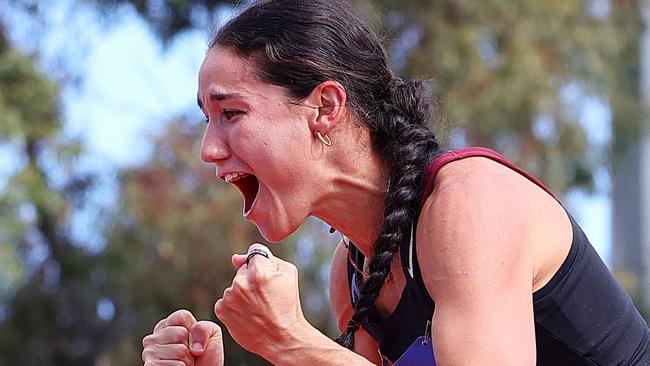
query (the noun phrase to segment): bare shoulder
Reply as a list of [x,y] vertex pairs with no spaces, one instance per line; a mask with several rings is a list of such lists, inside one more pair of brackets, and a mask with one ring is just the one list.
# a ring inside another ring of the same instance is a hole
[[[480,157],[472,157],[450,163],[441,169],[437,175],[434,184],[434,189],[423,205],[421,222],[425,225],[430,224],[448,225],[451,220],[470,220],[477,215],[483,215],[487,213],[500,214],[512,213],[516,210],[525,211],[528,207],[528,200],[521,200],[522,197],[534,193],[550,197],[526,178],[509,168],[488,158]],[[484,215],[483,219],[490,219]]]
[[[481,194],[486,193],[490,189],[496,190],[504,193],[504,188],[519,186],[519,189],[534,184],[517,172],[506,166],[487,157],[470,157],[449,163],[440,169],[435,179],[434,190],[429,198],[440,198],[461,191],[464,195]],[[456,199],[460,197],[452,197]]]
[[486,158],[467,158],[449,164],[441,169],[436,178],[434,190],[423,206],[417,230],[417,255],[426,289],[436,303],[436,311],[432,321],[434,332],[433,343],[441,364],[511,364],[523,365],[534,364],[534,326],[531,291],[534,274],[534,256],[529,227],[531,195],[549,196],[544,191],[509,168]]
[[[466,278],[479,283],[487,276],[503,276],[511,273],[532,278],[534,269],[529,227],[533,213],[532,206],[538,200],[552,200],[551,196],[518,173],[499,163],[483,157],[463,159],[449,164],[441,169],[436,178],[433,192],[426,201],[421,214],[418,229],[418,258],[428,270],[422,273],[431,292],[457,284],[449,279],[459,280],[458,274],[463,273]],[[444,281],[437,281],[442,278],[448,279]]]

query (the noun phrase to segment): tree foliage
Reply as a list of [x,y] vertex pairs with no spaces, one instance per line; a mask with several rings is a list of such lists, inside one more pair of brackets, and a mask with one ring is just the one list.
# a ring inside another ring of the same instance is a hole
[[621,90],[621,80],[635,80],[639,58],[634,52],[638,46],[638,36],[642,27],[637,4],[633,1],[617,1],[609,2],[584,0],[552,1],[519,0],[515,1],[442,1],[409,2],[387,1],[381,3],[386,27],[393,40],[391,44],[392,55],[403,74],[431,78],[448,119],[451,144],[490,146],[502,152],[536,175],[560,193],[574,187],[592,188],[592,173],[608,160],[610,150],[607,143],[595,143],[588,136],[601,132],[588,130],[595,128],[608,129],[607,125],[591,126],[584,123],[587,108],[612,105],[617,109],[623,103],[628,117],[626,121],[618,120],[614,128],[622,129],[639,123],[639,106],[635,86]]
[[209,27],[214,17],[216,17],[221,9],[225,7],[230,7],[242,2],[238,0],[123,0],[88,0],[97,4],[100,11],[110,11],[117,6],[132,6],[142,18],[148,22],[156,34],[160,37],[161,41],[166,43],[180,33],[189,30],[198,28],[205,29]]
[[[71,216],[83,206],[96,181],[79,167],[84,152],[80,142],[63,138],[58,86],[35,68],[33,58],[12,48],[0,26],[0,154],[11,154],[12,165],[0,171],[0,212],[0,365],[128,365],[140,363],[141,339],[157,321],[177,308],[188,308],[201,318],[214,320],[212,307],[234,275],[229,256],[261,238],[255,229],[240,218],[241,199],[235,190],[215,181],[213,170],[201,165],[198,152],[202,127],[187,116],[163,122],[169,127],[154,139],[154,153],[148,162],[121,172],[113,211],[106,211],[105,223],[96,223],[107,244],[103,251],[91,253],[71,233]],[[635,0],[519,0],[481,1],[459,0],[378,1],[358,0],[385,35],[393,66],[401,76],[430,79],[444,117],[433,126],[450,146],[481,145],[495,147],[562,193],[572,187],[590,188],[594,171],[606,166],[638,132],[642,111],[639,101],[639,36],[642,29],[639,6]],[[309,320],[334,335],[325,289],[332,246],[320,223],[313,222],[273,252],[296,263],[301,270],[301,295]],[[165,43],[188,29],[205,29],[235,1],[183,0],[86,0],[108,15],[118,6],[133,6]],[[257,365],[265,362],[245,352],[227,338],[227,365]],[[614,126],[585,124],[584,116],[592,108],[610,109]],[[612,128],[613,139],[593,139],[595,130]],[[46,9],[47,2],[14,0],[29,8]]]
[[[3,265],[0,269],[0,306],[4,310],[0,322],[0,365],[88,365],[109,339],[108,324],[97,317],[95,306],[102,295],[101,286],[93,286],[90,279],[95,263],[93,256],[78,245],[70,235],[68,221],[92,182],[92,176],[74,170],[74,162],[80,152],[78,141],[62,140],[58,87],[36,70],[32,59],[2,42],[0,49],[0,136],[3,152],[12,156],[4,184],[0,188],[0,261]],[[61,183],[56,174],[67,174],[67,179]]]

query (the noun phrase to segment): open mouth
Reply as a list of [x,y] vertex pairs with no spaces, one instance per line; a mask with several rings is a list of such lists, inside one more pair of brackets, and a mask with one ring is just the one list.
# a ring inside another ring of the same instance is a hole
[[248,214],[258,194],[259,188],[259,182],[257,178],[252,174],[240,173],[235,173],[231,174],[228,174],[225,179],[226,181],[235,185],[239,190],[241,192],[244,199],[244,215]]

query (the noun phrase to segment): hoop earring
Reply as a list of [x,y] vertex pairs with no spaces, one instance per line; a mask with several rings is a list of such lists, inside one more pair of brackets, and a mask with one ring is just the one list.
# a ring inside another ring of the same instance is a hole
[[332,142],[330,138],[326,133],[326,135],[322,135],[319,130],[318,132],[317,130],[317,136],[321,141],[321,142],[327,146],[331,146],[332,144]]

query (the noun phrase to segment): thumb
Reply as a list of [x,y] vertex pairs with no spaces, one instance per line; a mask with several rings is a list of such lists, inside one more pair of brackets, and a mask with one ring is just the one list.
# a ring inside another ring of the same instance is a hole
[[195,357],[195,366],[224,366],[224,353],[222,335],[220,327],[216,323],[206,321],[209,331],[209,337],[203,354]]
[[195,359],[195,366],[224,366],[224,353],[221,329],[216,325],[216,333],[211,336],[208,341],[205,351],[202,356],[197,356]]
[[[222,360],[223,358],[223,350],[221,333],[221,329],[216,323],[209,321],[199,321],[192,325],[189,331],[189,342],[190,350],[193,356],[198,357],[206,356],[210,353],[216,356],[218,356],[214,354],[217,350]],[[212,364],[203,363],[205,365],[214,365],[214,359]],[[203,357],[207,359],[211,357]]]
[[233,254],[232,258],[231,260],[234,267],[238,269],[246,263],[247,254]]

